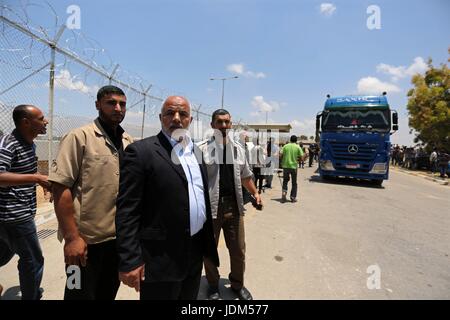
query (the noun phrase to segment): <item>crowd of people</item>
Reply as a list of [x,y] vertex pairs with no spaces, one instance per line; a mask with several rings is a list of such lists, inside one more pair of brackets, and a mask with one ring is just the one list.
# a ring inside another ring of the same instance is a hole
[[[228,276],[232,290],[240,300],[253,300],[252,295],[245,285],[245,235],[244,226],[245,204],[250,200],[257,210],[263,210],[261,192],[272,187],[273,174],[279,169],[278,159],[283,172],[282,199],[286,201],[289,180],[293,180],[289,200],[297,202],[297,169],[304,166],[306,152],[297,143],[297,137],[292,135],[288,144],[279,146],[271,140],[264,146],[244,135],[237,141],[231,133],[232,123],[230,112],[220,108],[212,114],[211,125],[215,135],[195,144],[187,131],[192,120],[190,104],[185,97],[170,96],[163,103],[160,114],[161,130],[158,135],[135,141],[120,125],[126,115],[126,95],[120,88],[109,85],[99,89],[95,103],[99,115],[92,123],[70,131],[61,139],[58,152],[48,175],[38,174],[34,140],[39,134],[45,134],[47,121],[39,108],[32,105],[19,105],[13,110],[14,129],[12,133],[0,136],[0,266],[7,264],[16,253],[19,257],[18,266],[21,295],[23,300],[39,300],[42,296],[41,282],[44,270],[44,258],[37,234],[34,218],[36,211],[36,183],[51,193],[58,224],[58,239],[63,243],[63,253],[67,279],[63,294],[66,300],[114,300],[121,282],[139,292],[141,300],[197,299],[203,267],[208,284],[208,299],[214,300],[221,299],[219,265],[217,246],[222,229],[230,258],[230,272]],[[317,146],[309,146],[310,166],[318,151]],[[71,285],[73,270],[79,270],[79,284]]]
[[412,147],[393,145],[390,152],[391,165],[399,166],[408,169],[425,169],[434,174],[438,172],[441,178],[450,177],[450,154],[445,150],[438,150],[438,148],[433,148],[432,153],[427,153],[423,147]]
[[[244,227],[245,205],[249,201],[259,210],[263,209],[261,194],[267,188],[272,188],[273,176],[282,170],[282,204],[289,198],[292,203],[298,202],[297,172],[299,168],[304,168],[307,159],[310,168],[319,156],[319,146],[314,143],[305,148],[295,135],[291,136],[288,143],[278,145],[272,138],[265,144],[260,144],[258,138],[244,133],[237,139],[231,134],[232,122],[231,114],[226,109],[218,109],[212,114],[211,127],[215,134],[203,141],[194,144],[188,130],[192,120],[190,102],[182,96],[170,96],[163,103],[160,115],[161,131],[156,135],[135,142],[120,125],[126,115],[126,95],[120,88],[109,85],[99,89],[95,103],[99,115],[92,123],[70,131],[61,139],[57,156],[53,162],[48,176],[38,173],[34,141],[38,135],[46,133],[47,121],[39,108],[32,105],[18,105],[13,112],[14,129],[12,133],[0,136],[0,266],[6,265],[17,253],[21,295],[23,300],[39,300],[42,296],[41,282],[44,270],[44,258],[37,234],[34,218],[36,211],[36,183],[51,194],[58,223],[58,239],[64,243],[63,254],[68,282],[74,265],[79,270],[80,284],[75,286],[65,285],[64,300],[114,300],[121,282],[139,292],[141,300],[197,299],[203,267],[208,284],[208,299],[214,300],[221,299],[218,246],[221,231],[223,231],[230,259],[229,287],[240,300],[253,300],[252,294],[245,284],[245,231]],[[428,156],[422,148],[409,148],[396,145],[391,150],[391,164],[414,169],[424,157],[431,171],[439,171],[442,177],[449,174],[449,153],[436,149]]]
[[[314,161],[318,163],[319,151],[319,146],[315,143],[310,143],[306,149],[302,142],[298,142],[298,138],[295,134],[291,136],[288,143],[275,143],[274,139],[270,138],[265,145],[259,143],[258,138],[254,138],[251,142],[248,136],[244,131],[242,142],[246,149],[247,160],[251,165],[251,170],[253,171],[255,184],[258,189],[259,194],[267,188],[271,189],[274,175],[276,175],[280,169],[283,174],[283,181],[281,182],[282,188],[285,184],[282,195],[282,202],[286,201],[287,183],[293,178],[292,181],[295,185],[296,181],[297,168],[305,169],[305,162],[308,158],[308,166],[312,168]],[[291,196],[292,202],[296,202],[296,192],[293,192]]]
[[[36,184],[41,185],[46,192],[51,192],[58,224],[58,239],[64,242],[63,251],[67,280],[64,290],[64,300],[114,300],[121,282],[139,292],[141,300],[175,299],[197,299],[203,266],[209,283],[208,299],[220,299],[219,280],[217,244],[222,229],[230,256],[230,288],[240,300],[252,300],[252,295],[244,284],[245,259],[244,204],[244,189],[249,194],[255,207],[262,211],[263,205],[260,193],[255,186],[253,173],[247,160],[245,146],[227,136],[232,126],[230,112],[221,108],[212,114],[211,126],[216,134],[206,141],[194,145],[188,130],[192,120],[190,104],[184,97],[170,96],[163,103],[160,114],[161,130],[159,134],[135,142],[120,125],[126,115],[126,96],[120,88],[106,85],[98,91],[95,105],[99,115],[92,123],[71,131],[61,139],[59,149],[48,176],[38,173],[34,141],[38,134],[45,134],[47,121],[39,108],[32,105],[20,105],[13,110],[14,132],[0,136],[0,266],[7,264],[16,253],[19,257],[18,268],[21,294],[23,300],[39,300],[42,296],[41,283],[44,270],[44,260],[37,234],[34,219],[36,211]],[[69,286],[73,270],[79,270],[80,284]]]

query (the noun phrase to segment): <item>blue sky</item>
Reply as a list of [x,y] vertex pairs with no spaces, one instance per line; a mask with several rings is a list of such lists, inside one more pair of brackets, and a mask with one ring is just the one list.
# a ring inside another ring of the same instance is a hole
[[[225,105],[235,120],[242,119],[247,122],[265,122],[267,109],[269,121],[279,123],[293,123],[295,133],[313,134],[315,114],[322,109],[327,94],[334,96],[387,91],[391,106],[400,112],[400,131],[393,135],[393,143],[412,144],[412,136],[408,135],[406,105],[406,92],[411,88],[410,79],[415,72],[423,72],[428,57],[432,57],[435,65],[446,62],[448,57],[447,49],[450,45],[450,1],[444,0],[415,1],[361,0],[320,1],[306,0],[209,0],[91,1],[71,0],[67,1],[49,1],[62,21],[69,16],[66,12],[68,5],[77,5],[81,10],[81,32],[100,43],[114,61],[155,85],[155,94],[176,93],[185,95],[196,104],[202,104],[202,111],[211,112],[221,104],[221,82],[208,80],[212,77],[230,77],[238,74],[239,79],[227,80],[225,84]],[[366,11],[371,4],[380,7],[381,29],[369,30],[366,23],[370,15]],[[51,21],[45,11],[30,7],[34,24],[49,25]],[[6,4],[16,4],[7,0]]]

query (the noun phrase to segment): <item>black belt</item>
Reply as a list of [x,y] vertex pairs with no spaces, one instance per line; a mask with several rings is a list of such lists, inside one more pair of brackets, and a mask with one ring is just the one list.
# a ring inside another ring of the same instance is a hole
[[219,204],[227,202],[230,202],[235,200],[235,197],[232,195],[228,196],[220,196],[219,199]]
[[226,218],[233,216],[234,214],[238,214],[238,210],[237,203],[235,196],[221,196],[223,197],[219,197],[219,201],[218,210],[224,214],[222,215]]

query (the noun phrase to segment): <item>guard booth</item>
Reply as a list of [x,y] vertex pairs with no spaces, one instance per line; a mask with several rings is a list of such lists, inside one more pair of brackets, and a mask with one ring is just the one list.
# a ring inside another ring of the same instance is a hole
[[260,132],[263,131],[267,132],[268,136],[268,140],[269,144],[268,145],[267,155],[269,158],[272,154],[271,146],[272,144],[272,134],[271,136],[272,131],[276,131],[280,133],[289,133],[292,128],[290,124],[248,124],[244,127],[248,129],[254,129],[257,134],[257,142],[259,145]]
[[[256,144],[259,145],[262,135],[265,131],[268,137],[267,142],[267,157],[272,157],[272,145],[273,139],[272,133],[275,132],[284,134],[288,134],[292,128],[290,124],[248,124],[244,125],[233,125],[233,129],[240,130],[253,130],[256,134]],[[269,165],[261,169],[262,175],[266,180],[268,176],[277,175],[280,180],[280,173],[282,173],[282,169],[280,169],[278,161],[274,161],[271,159]],[[244,203],[250,202],[250,197],[248,191],[247,193],[244,187]],[[260,191],[265,189],[264,186]],[[278,155],[273,155],[275,158]],[[265,171],[267,173],[262,173]]]
[[[248,130],[250,129],[255,131],[257,135],[257,144],[259,144],[260,139],[262,132],[267,132],[268,138],[267,157],[272,157],[272,142],[273,138],[271,133],[276,132],[285,134],[289,134],[292,127],[290,124],[246,124],[245,126],[239,125],[233,126],[234,129],[243,129]],[[274,168],[274,170],[278,172],[279,168]]]

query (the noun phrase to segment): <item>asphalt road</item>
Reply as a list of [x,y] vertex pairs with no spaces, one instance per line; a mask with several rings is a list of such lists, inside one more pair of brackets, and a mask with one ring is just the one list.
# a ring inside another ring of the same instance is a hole
[[[263,212],[249,208],[245,218],[247,252],[246,285],[256,299],[450,299],[450,187],[392,170],[390,179],[380,188],[361,181],[341,180],[324,183],[315,174],[313,168],[299,169],[299,203],[281,203],[281,188],[279,179],[274,177],[273,188],[262,194],[265,206]],[[40,241],[46,258],[43,283],[44,299],[62,299],[65,282],[62,247],[53,234]],[[0,270],[0,282],[5,288],[3,299],[16,299],[18,290],[17,257]],[[219,246],[222,296],[226,299],[236,299],[228,288],[229,259],[222,236]],[[56,230],[56,220],[48,214],[40,220],[39,230]],[[117,299],[137,299],[138,295],[132,290],[121,285]],[[206,289],[205,278],[202,282],[199,298],[204,300]]]
[[[295,204],[289,203],[281,204],[279,191],[267,193],[266,211],[249,217],[247,222],[248,262],[247,281],[255,296],[262,299],[450,299],[450,188],[421,178],[394,171],[381,188],[373,186],[369,183],[347,179],[325,184],[316,176],[311,168],[299,169],[300,202]],[[372,273],[376,268],[379,272],[378,282],[374,280],[377,275]]]

